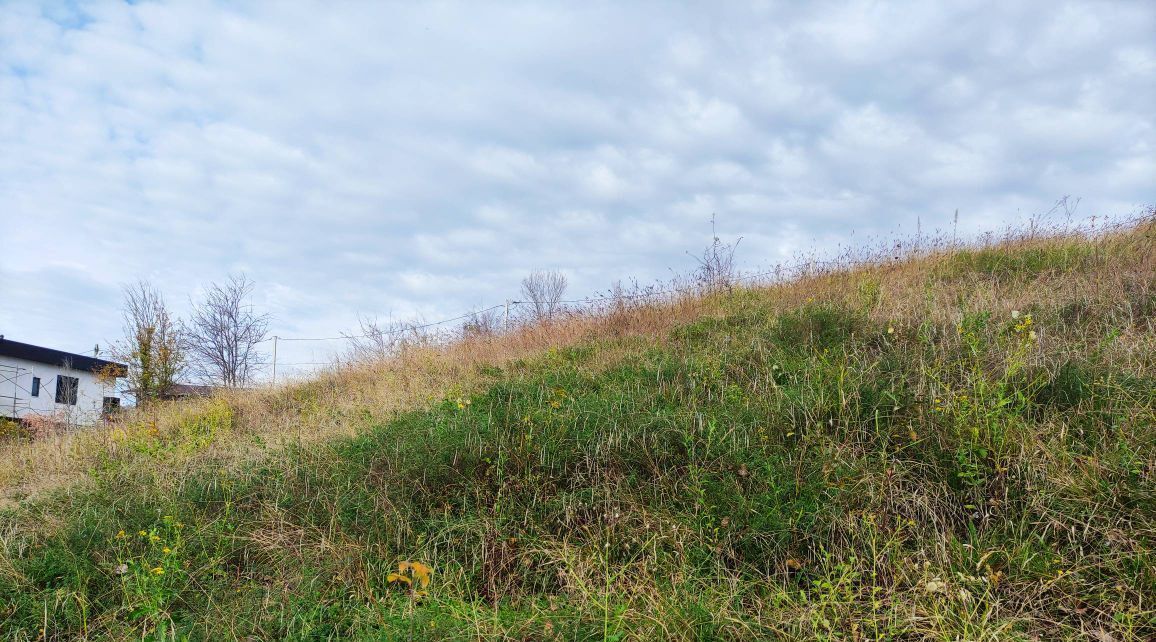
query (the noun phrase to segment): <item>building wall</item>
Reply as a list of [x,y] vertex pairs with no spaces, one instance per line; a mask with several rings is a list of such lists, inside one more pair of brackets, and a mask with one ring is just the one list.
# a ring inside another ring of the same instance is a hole
[[[93,425],[101,420],[104,397],[116,397],[115,384],[100,382],[93,372],[72,369],[19,359],[0,356],[0,416],[24,419],[37,415],[50,416],[78,425]],[[75,405],[55,403],[58,375],[70,376],[79,379]],[[33,377],[40,377],[40,388],[38,397],[31,397]]]

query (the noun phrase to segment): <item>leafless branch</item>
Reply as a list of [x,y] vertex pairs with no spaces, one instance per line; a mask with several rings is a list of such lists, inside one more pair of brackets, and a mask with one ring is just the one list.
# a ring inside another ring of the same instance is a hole
[[349,341],[347,360],[354,362],[372,362],[399,355],[410,347],[422,345],[429,341],[429,337],[425,334],[417,321],[388,321],[384,322],[369,318],[359,318],[360,332],[356,335],[345,335]]
[[258,348],[267,336],[270,317],[267,313],[255,313],[249,301],[254,285],[245,275],[231,276],[226,283],[211,285],[200,302],[194,303],[187,331],[191,356],[196,374],[204,381],[228,387],[245,387],[267,362],[266,355]]
[[734,254],[742,239],[740,238],[732,243],[723,243],[715,231],[715,218],[712,214],[711,222],[713,242],[703,252],[701,256],[690,255],[700,264],[694,274],[695,281],[700,289],[709,292],[732,289],[737,277],[734,262]]
[[541,320],[553,317],[561,308],[560,302],[567,286],[567,279],[560,271],[539,271],[533,272],[522,281],[522,295],[531,306],[532,313],[535,319]]

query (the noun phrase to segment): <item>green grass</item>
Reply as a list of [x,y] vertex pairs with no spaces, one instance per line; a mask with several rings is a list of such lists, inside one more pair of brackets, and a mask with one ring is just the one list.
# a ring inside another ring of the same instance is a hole
[[[359,436],[267,449],[239,463],[205,447],[234,420],[229,407],[212,406],[163,435],[140,434],[89,471],[90,483],[29,502],[0,516],[0,633],[5,639],[580,640],[674,639],[701,640],[821,639],[837,640],[1080,639],[1097,632],[1122,641],[1156,637],[1156,473],[1156,378],[1112,349],[1126,328],[1090,347],[1084,334],[1059,332],[1072,300],[1053,296],[1018,316],[965,303],[946,312],[957,323],[936,323],[932,313],[952,304],[927,299],[906,319],[886,320],[865,311],[889,291],[877,283],[784,309],[767,292],[740,291],[724,299],[724,311],[651,338],[596,339],[488,371],[497,382],[475,396],[446,398],[382,422],[368,418]],[[1057,265],[1053,256],[979,254],[955,259],[951,270],[993,275],[1011,265],[1018,279]],[[419,596],[387,578],[409,559],[434,568],[428,594]]]
[[1105,257],[1097,252],[1095,246],[1077,239],[1063,239],[1056,242],[1024,247],[1013,247],[1001,246],[978,249],[967,249],[957,252],[941,267],[941,274],[947,278],[956,278],[967,275],[1022,280],[1031,279],[1046,273],[1060,273],[1071,270],[1084,270],[1104,261]]

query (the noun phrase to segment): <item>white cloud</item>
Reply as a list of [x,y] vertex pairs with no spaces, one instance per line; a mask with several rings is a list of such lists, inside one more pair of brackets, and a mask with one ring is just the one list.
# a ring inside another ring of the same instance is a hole
[[745,237],[738,256],[745,266],[768,266],[814,244],[825,247],[904,226],[947,220],[957,207],[968,230],[1043,209],[1062,193],[1084,196],[1083,213],[1118,214],[1152,201],[1156,136],[1151,105],[1156,103],[1156,9],[1145,3],[982,3],[964,1],[920,4],[878,2],[730,5],[478,5],[473,3],[350,5],[307,3],[238,5],[202,2],[4,4],[0,23],[0,327],[9,336],[71,349],[119,334],[119,284],[142,277],[155,279],[179,309],[205,283],[244,269],[258,284],[260,301],[275,313],[277,333],[329,336],[356,327],[357,316],[447,315],[516,295],[520,276],[541,266],[567,270],[575,297],[603,289],[616,279],[654,279],[694,267],[688,254],[708,243],[713,213],[725,238]]

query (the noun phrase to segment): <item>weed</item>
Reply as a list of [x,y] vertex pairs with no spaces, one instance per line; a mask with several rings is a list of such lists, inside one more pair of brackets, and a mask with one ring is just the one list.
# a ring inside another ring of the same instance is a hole
[[29,463],[74,474],[0,513],[0,635],[12,639],[335,639],[736,640],[1085,639],[1143,640],[1156,636],[1156,535],[1155,389],[1145,287],[1151,264],[1143,229],[1096,237],[1024,240],[952,254],[920,254],[907,263],[865,264],[858,273],[813,274],[802,281],[616,309],[613,318],[565,318],[504,333],[476,333],[443,348],[415,344],[370,368],[349,368],[297,385],[127,413],[106,433],[14,442],[4,459],[11,489],[42,479]]

